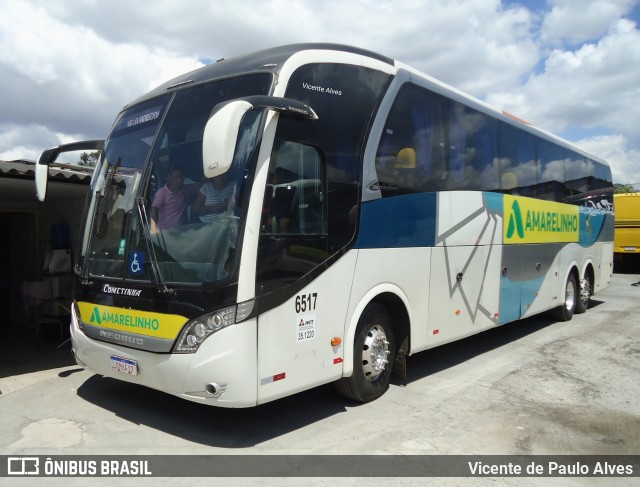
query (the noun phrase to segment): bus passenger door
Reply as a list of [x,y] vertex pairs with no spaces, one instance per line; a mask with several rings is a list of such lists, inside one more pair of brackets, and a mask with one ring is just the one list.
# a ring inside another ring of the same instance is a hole
[[349,293],[344,291],[345,279],[352,280],[356,257],[344,258],[330,266],[323,265],[329,257],[326,168],[321,152],[315,147],[287,140],[277,139],[272,152],[264,199],[258,244],[256,283],[256,294],[263,310],[258,319],[258,402],[264,402],[339,378],[342,372],[342,347],[332,344],[333,337],[342,338]]

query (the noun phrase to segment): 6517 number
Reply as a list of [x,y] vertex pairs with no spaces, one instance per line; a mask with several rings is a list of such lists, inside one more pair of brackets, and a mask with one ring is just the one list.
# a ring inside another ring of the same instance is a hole
[[307,294],[301,295],[296,296],[295,303],[295,309],[296,313],[301,313],[313,310],[315,310],[316,306],[317,297],[317,293],[311,293]]

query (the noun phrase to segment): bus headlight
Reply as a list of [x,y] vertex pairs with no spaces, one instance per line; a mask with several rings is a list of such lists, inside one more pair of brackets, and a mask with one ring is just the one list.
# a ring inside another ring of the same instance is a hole
[[234,324],[236,321],[236,305],[208,314],[202,316],[189,322],[183,329],[179,336],[173,353],[195,353],[203,341],[211,335],[227,326]]

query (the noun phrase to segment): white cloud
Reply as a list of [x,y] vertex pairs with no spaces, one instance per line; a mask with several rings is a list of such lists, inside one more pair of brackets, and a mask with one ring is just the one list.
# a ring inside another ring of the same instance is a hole
[[640,141],[640,106],[637,102],[640,96],[640,32],[634,24],[627,20],[618,20],[596,44],[585,44],[574,50],[555,49],[547,59],[542,72],[529,78],[522,86],[491,94],[488,98],[489,102],[553,132],[559,133],[577,127],[597,129],[602,128],[605,133],[620,133],[626,141]]
[[[151,88],[181,73],[203,65],[194,58],[181,57],[165,50],[134,43],[115,44],[100,37],[92,29],[79,25],[70,25],[54,18],[45,10],[21,1],[12,1],[3,5],[3,24],[0,31],[3,41],[0,45],[0,67],[3,73],[0,85],[3,95],[0,99],[0,123],[28,127],[34,124],[46,128],[48,133],[83,134],[93,137],[104,137],[117,111],[125,104]],[[6,147],[0,146],[0,152],[7,151]]]
[[107,11],[101,3],[76,0],[51,0],[47,3],[51,15],[66,23],[80,22],[111,43],[139,43],[168,50],[181,56],[215,59],[283,44],[302,42],[334,42],[354,45],[397,58],[444,80],[480,95],[486,93],[489,88],[525,74],[535,66],[539,51],[530,34],[533,15],[524,7],[503,8],[499,0],[454,0],[447,2],[436,0],[356,0],[348,2],[333,0],[318,2],[299,0],[246,0],[242,2],[214,2],[205,5],[200,0],[156,1],[151,9],[145,2],[112,0]]
[[640,149],[630,147],[627,140],[622,135],[615,135],[611,136],[598,136],[578,141],[577,144],[589,152],[598,155],[608,161],[611,167],[614,183],[627,184],[640,183],[640,154]]
[[383,24],[388,23],[389,27],[380,26],[382,43],[375,47],[382,50],[387,46],[390,55],[431,75],[477,96],[482,96],[494,90],[510,85],[535,67],[539,56],[538,47],[531,36],[532,14],[522,7],[502,8],[499,1],[473,0],[475,1],[429,2],[428,8],[417,8],[414,2],[402,3],[400,22],[388,22],[387,18],[381,19]]
[[552,5],[551,11],[545,16],[541,30],[541,38],[543,42],[553,44],[565,41],[572,44],[580,43],[598,38],[606,32],[611,24],[616,22],[621,16],[632,10],[635,0],[592,0],[588,1],[580,0],[549,0],[548,3]]
[[347,2],[340,0],[259,0],[203,2],[198,0],[139,2],[112,0],[108,3],[83,0],[4,0],[0,30],[0,92],[0,130],[20,136],[20,140],[0,136],[0,155],[24,153],[24,157],[66,139],[104,137],[118,110],[159,83],[199,66],[202,59],[213,60],[269,47],[296,42],[333,42],[350,44],[393,57],[556,133],[588,127],[595,133],[611,134],[610,144],[625,142],[622,152],[640,149],[640,109],[636,101],[640,95],[640,34],[635,24],[622,18],[639,0],[549,0],[547,11],[533,11],[515,1],[483,0],[355,0]]
[[46,127],[37,125],[20,125],[0,124],[0,160],[15,160],[22,159],[37,160],[42,150],[55,145],[59,143],[58,137],[50,132]]

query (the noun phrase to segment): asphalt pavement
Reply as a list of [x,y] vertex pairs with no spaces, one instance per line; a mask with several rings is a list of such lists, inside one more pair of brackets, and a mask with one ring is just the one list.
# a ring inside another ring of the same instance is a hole
[[[0,454],[21,456],[40,455],[534,455],[635,455],[640,454],[640,274],[615,274],[612,286],[595,296],[588,312],[562,324],[545,315],[504,326],[467,339],[409,357],[407,383],[395,379],[387,393],[379,400],[363,405],[346,401],[327,385],[255,408],[231,410],[206,407],[149,389],[92,374],[73,363],[64,336],[48,336],[37,350],[18,329],[8,332],[0,348]],[[440,479],[440,485],[538,485],[542,478],[503,478],[499,479]],[[552,479],[552,485],[601,485],[602,479],[584,478]],[[295,478],[275,479],[251,479],[254,485],[299,485]],[[86,485],[87,479],[47,479],[48,485]],[[426,479],[388,479],[391,485],[425,485]],[[372,480],[363,474],[361,478],[341,479],[343,485],[367,485]],[[0,485],[26,485],[29,479],[0,478]],[[637,478],[606,479],[612,485],[634,485]],[[315,478],[305,484],[336,485],[332,479]],[[197,485],[195,479],[179,478],[171,482],[177,485]],[[91,479],[90,485],[112,485],[114,479]],[[227,485],[247,485],[242,479],[228,479]],[[137,485],[152,484],[153,479],[135,479]]]

